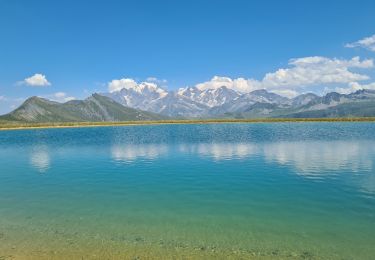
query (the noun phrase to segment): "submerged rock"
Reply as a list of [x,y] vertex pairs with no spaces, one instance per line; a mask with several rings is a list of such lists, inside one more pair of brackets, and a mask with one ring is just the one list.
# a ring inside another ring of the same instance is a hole
[[305,251],[303,253],[302,251],[301,258],[304,259],[313,259],[314,257],[314,256],[311,252]]

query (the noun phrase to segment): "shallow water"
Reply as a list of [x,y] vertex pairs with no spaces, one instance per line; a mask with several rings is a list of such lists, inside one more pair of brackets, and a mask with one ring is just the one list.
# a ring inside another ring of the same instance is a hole
[[274,123],[240,124],[138,126],[0,131],[0,259],[181,259],[372,259],[375,254],[375,139],[375,123]]

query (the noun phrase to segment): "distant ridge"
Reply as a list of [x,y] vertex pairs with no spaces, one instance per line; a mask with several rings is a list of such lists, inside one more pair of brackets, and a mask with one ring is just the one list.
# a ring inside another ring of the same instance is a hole
[[173,119],[223,119],[272,118],[328,118],[351,117],[375,117],[375,90],[359,90],[350,94],[341,94],[332,92],[320,97],[311,93],[303,94],[291,99],[265,90],[258,90],[248,93],[240,93],[225,87],[214,89],[200,90],[196,88],[181,89],[177,92],[161,90],[155,87],[151,88],[145,85],[135,91],[131,89],[124,89],[113,93],[97,94],[96,93],[84,100],[74,100],[64,103],[60,103],[37,97],[32,97],[28,99],[19,107],[10,113],[0,117],[1,121],[36,122],[101,122],[134,121]]
[[74,100],[64,103],[60,103],[37,97],[32,97],[28,99],[19,107],[10,113],[0,117],[0,119],[10,121],[35,122],[82,122],[119,121],[157,120],[166,119],[167,117],[148,112],[126,107],[118,103],[107,97],[97,94],[93,94],[93,95],[84,100]]
[[126,106],[169,116],[174,118],[178,117],[183,118],[248,118],[271,117],[334,117],[357,116],[375,116],[374,104],[375,102],[375,90],[359,90],[350,94],[341,94],[334,92],[329,93],[321,97],[312,93],[303,94],[293,98],[287,98],[263,89],[256,90],[248,93],[240,92],[225,86],[209,89],[202,90],[196,87],[192,87],[182,88],[177,91],[167,91],[158,87],[153,84],[149,86],[145,83],[142,85],[103,94]]

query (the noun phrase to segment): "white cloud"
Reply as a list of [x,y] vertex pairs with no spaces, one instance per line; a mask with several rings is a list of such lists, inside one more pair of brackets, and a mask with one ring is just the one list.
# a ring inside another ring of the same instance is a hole
[[108,83],[108,86],[109,92],[113,92],[118,91],[124,88],[126,89],[135,88],[133,87],[137,86],[137,82],[134,80],[130,78],[121,78],[123,79],[118,79],[112,80],[112,81]]
[[45,75],[37,73],[32,76],[25,79],[24,79],[23,83],[30,86],[50,86],[51,84],[47,79]]
[[373,36],[367,37],[355,42],[346,44],[345,47],[349,48],[353,48],[358,47],[364,48],[375,52],[375,33]]
[[260,82],[257,81],[252,79],[246,79],[242,78],[232,79],[228,77],[215,76],[209,81],[197,84],[196,87],[201,90],[212,89],[216,89],[225,86],[228,88],[242,92],[249,92],[258,89],[262,87],[260,83]]
[[360,60],[359,56],[348,60],[333,58],[334,59],[318,56],[312,56],[295,59],[291,59],[288,64],[291,67],[278,69],[277,71],[266,74],[262,80],[248,79],[241,78],[233,79],[226,77],[215,76],[209,81],[197,84],[196,87],[202,90],[207,89],[214,89],[223,86],[242,92],[250,92],[257,89],[265,89],[282,95],[291,97],[308,90],[312,87],[317,86],[333,84],[348,84],[354,82],[370,79],[367,75],[351,71],[351,69],[365,69],[374,67],[373,59],[368,59]]
[[278,89],[276,90],[272,90],[272,92],[285,97],[292,98],[298,96],[300,93],[295,90],[287,89]]
[[158,78],[154,77],[149,77],[145,80],[149,82],[154,82],[158,81]]
[[54,94],[56,96],[54,97],[61,98],[62,98],[66,96],[66,93],[62,92],[58,92]]
[[73,100],[77,99],[76,98],[71,96],[69,96],[64,92],[56,92],[56,93],[49,95],[46,96],[46,98],[50,99],[57,102],[63,102],[61,103],[67,102]]
[[[140,83],[130,78],[123,78],[121,79],[115,79],[109,82],[108,85],[108,89],[110,93],[124,89],[132,89],[140,93],[141,93],[146,89],[150,90],[155,91],[164,96],[168,93],[165,89],[165,86],[161,86],[160,83],[147,81],[141,82]],[[164,80],[159,80],[155,78],[151,78],[152,81],[167,82]]]
[[161,79],[154,77],[149,77],[146,79],[146,83],[147,82],[155,83],[161,85],[165,85],[169,82],[165,79]]
[[0,101],[4,101],[7,100],[5,96],[0,96]]
[[360,84],[356,82],[353,82],[348,85],[355,90],[366,89],[368,89],[375,90],[375,82],[374,82],[367,84]]
[[[221,76],[214,76],[211,80],[196,84],[196,87],[201,90],[212,89],[216,89],[225,86],[229,88],[240,92],[247,93],[259,89],[264,89],[288,97],[294,97],[302,93],[309,92],[323,92],[323,90],[331,89],[342,93],[346,93],[365,88],[366,84],[358,87],[360,81],[368,80],[371,77],[357,70],[373,68],[375,62],[371,59],[361,59],[357,56],[350,59],[329,58],[320,56],[312,56],[299,58],[289,60],[288,67],[279,69],[273,72],[267,73],[260,81],[252,78],[233,78]],[[136,89],[139,84],[147,84],[155,89],[159,85],[166,84],[167,80],[161,80],[155,77],[148,77],[145,82],[139,83],[133,79],[129,78],[115,79],[108,83],[109,92],[114,92],[124,88],[129,89]],[[367,85],[369,89],[373,85]]]
[[280,69],[275,72],[266,74],[262,81],[262,85],[266,88],[273,89],[283,88],[286,87],[294,89],[303,88],[310,85],[341,83],[349,83],[349,82],[365,80],[370,78],[366,75],[352,72],[348,69],[355,68],[370,68],[374,66],[373,61],[374,60],[368,59],[361,61],[359,57],[355,57],[350,60],[335,59],[331,59],[324,57],[315,56],[289,60],[289,64],[293,67],[284,69]]
[[375,90],[375,82],[374,82],[367,84],[361,84],[357,82],[350,82],[347,87],[340,87],[330,88],[326,87],[324,90],[324,93],[335,92],[343,94],[349,94],[355,92],[355,91],[364,89]]

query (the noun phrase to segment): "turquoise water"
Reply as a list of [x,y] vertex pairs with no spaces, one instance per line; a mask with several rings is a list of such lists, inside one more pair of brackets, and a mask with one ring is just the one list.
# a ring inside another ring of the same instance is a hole
[[0,132],[0,259],[94,259],[159,258],[177,258],[250,259],[375,259],[375,123],[261,123],[250,124],[173,125],[21,130]]

